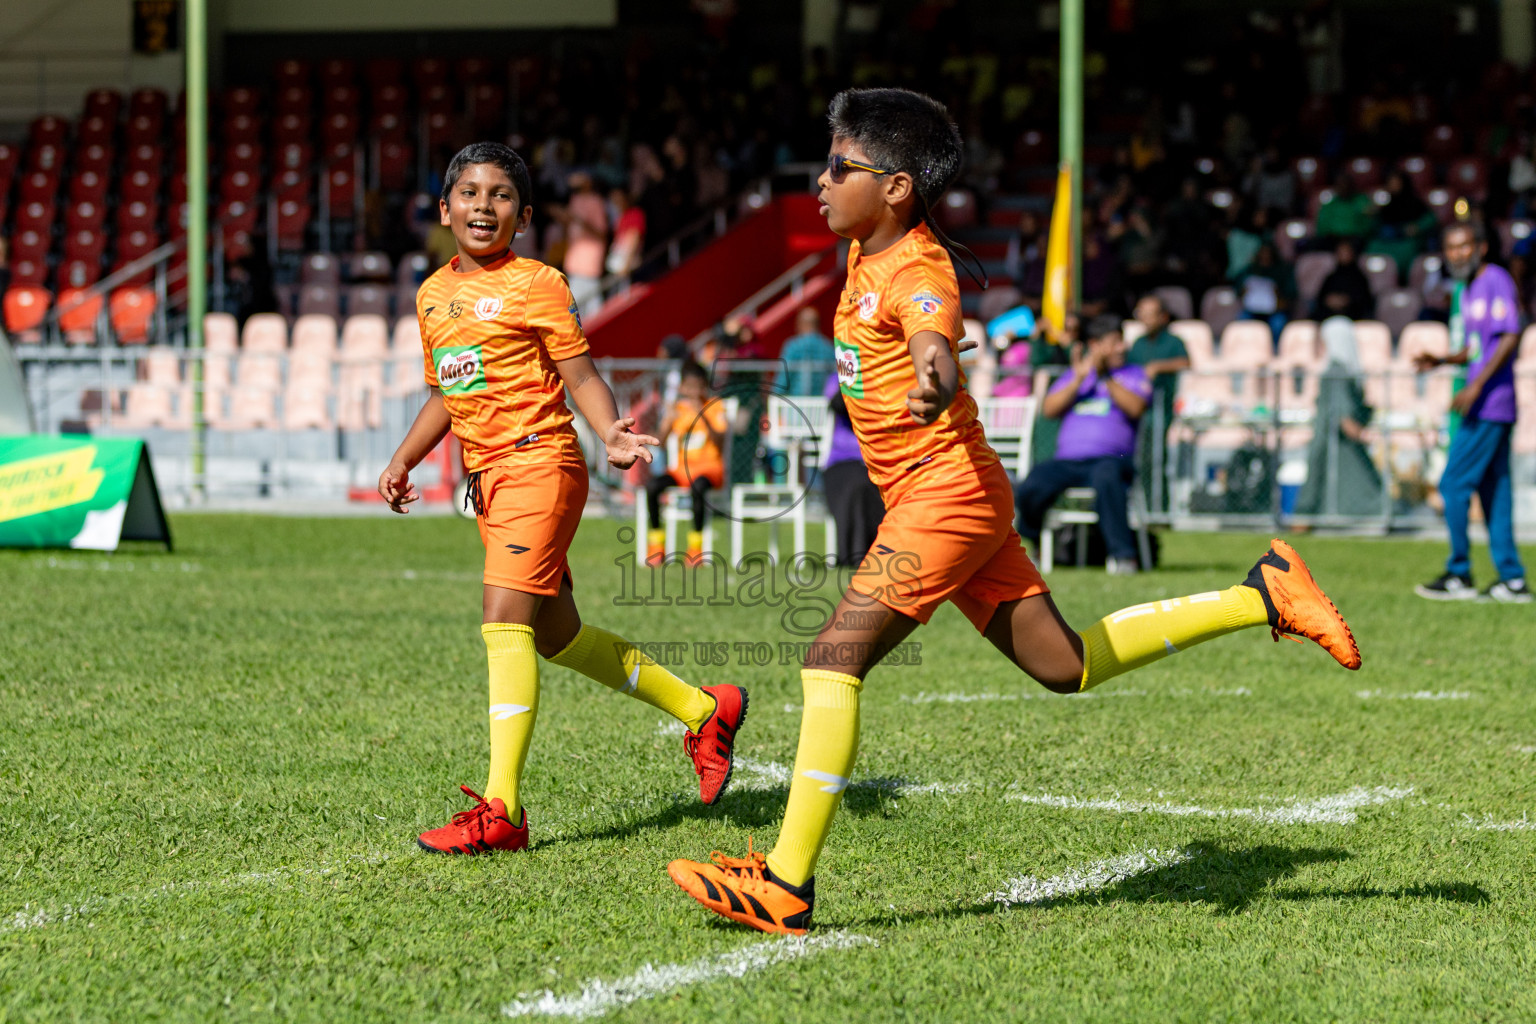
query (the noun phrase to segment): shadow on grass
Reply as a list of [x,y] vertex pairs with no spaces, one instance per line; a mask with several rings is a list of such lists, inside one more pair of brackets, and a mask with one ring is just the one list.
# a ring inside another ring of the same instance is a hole
[[1434,883],[1391,889],[1374,888],[1300,890],[1296,889],[1281,890],[1270,894],[1273,899],[1289,901],[1303,901],[1329,899],[1416,899],[1473,904],[1484,904],[1491,901],[1490,895],[1479,885],[1469,882],[1451,882],[1447,883]]
[[[1308,864],[1342,862],[1352,857],[1348,851],[1335,848],[1292,848],[1267,844],[1238,850],[1196,841],[1184,848],[1190,860],[1162,867],[1097,888],[1020,900],[1006,906],[990,895],[968,903],[925,911],[888,914],[840,925],[850,927],[1006,913],[1028,913],[1076,904],[1137,903],[1214,904],[1222,913],[1239,913],[1277,881],[1290,877]],[[1057,887],[1074,884],[1063,876]],[[1049,880],[1044,880],[1041,887],[1049,890]]]

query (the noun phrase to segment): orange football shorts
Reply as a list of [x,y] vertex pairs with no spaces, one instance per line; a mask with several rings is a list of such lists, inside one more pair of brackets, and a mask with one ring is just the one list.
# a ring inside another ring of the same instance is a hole
[[993,464],[977,476],[915,487],[886,512],[871,550],[851,579],[849,589],[925,624],[942,602],[952,601],[978,630],[983,632],[1000,604],[1050,592],[1013,526],[1014,508],[1009,480],[1001,465]]
[[480,471],[481,506],[486,512],[476,518],[486,551],[484,583],[531,594],[550,596],[559,592],[562,579],[571,579],[567,553],[581,519],[588,492],[588,474],[585,464],[567,460],[563,461],[492,466]]

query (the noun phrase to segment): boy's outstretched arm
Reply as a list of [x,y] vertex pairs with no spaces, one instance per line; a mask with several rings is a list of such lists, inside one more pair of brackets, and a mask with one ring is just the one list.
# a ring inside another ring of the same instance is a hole
[[917,377],[916,385],[908,393],[907,407],[914,421],[925,426],[933,423],[952,404],[958,389],[958,367],[951,352],[948,339],[933,331],[919,331],[908,340],[908,347]]
[[655,446],[662,442],[649,435],[630,433],[636,421],[631,417],[619,419],[613,393],[598,372],[589,354],[583,354],[567,359],[555,361],[555,367],[583,417],[605,443],[609,464],[621,469],[628,468],[639,458],[649,464],[653,457],[646,445]]
[[418,500],[420,495],[409,481],[409,471],[421,462],[445,437],[451,425],[440,389],[433,387],[429,396],[379,480],[378,491],[394,511],[404,514],[409,511],[402,506]]

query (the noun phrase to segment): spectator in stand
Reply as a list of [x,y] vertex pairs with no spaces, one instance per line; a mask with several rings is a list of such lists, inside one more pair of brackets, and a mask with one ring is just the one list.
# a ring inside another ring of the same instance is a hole
[[610,212],[614,225],[614,235],[605,264],[607,272],[618,277],[627,279],[638,269],[643,254],[645,230],[645,216],[643,210],[633,202],[631,194],[623,187],[613,188],[610,194]]
[[1536,204],[1536,136],[1525,136],[1515,155],[1511,158],[1507,184],[1514,201],[1510,213],[1512,218],[1526,218]]
[[1261,207],[1256,209],[1244,201],[1235,205],[1232,211],[1231,224],[1226,236],[1227,256],[1226,280],[1236,280],[1245,272],[1260,248],[1269,238],[1271,232],[1268,211]]
[[1517,414],[1513,361],[1518,347],[1521,317],[1518,290],[1504,269],[1484,262],[1488,250],[1479,223],[1460,222],[1445,228],[1442,238],[1446,270],[1455,283],[1451,321],[1454,352],[1444,357],[1419,352],[1414,361],[1422,372],[1443,365],[1466,365],[1466,383],[1452,398],[1451,411],[1463,419],[1454,434],[1439,485],[1452,549],[1442,577],[1415,588],[1418,595],[1432,599],[1477,599],[1471,573],[1468,522],[1471,498],[1476,492],[1484,511],[1493,562],[1499,578],[1482,596],[1504,603],[1529,603],[1532,599],[1514,537],[1512,483],[1510,469],[1511,438]]
[[1397,264],[1400,274],[1406,273],[1414,260],[1425,248],[1425,239],[1434,232],[1437,222],[1434,214],[1417,194],[1408,178],[1399,171],[1394,171],[1387,177],[1384,187],[1390,198],[1379,210],[1377,237],[1370,243],[1369,250],[1391,256]]
[[835,371],[836,359],[833,343],[822,333],[819,313],[813,306],[806,306],[799,310],[796,317],[797,334],[784,345],[780,357],[783,364],[775,379],[775,387],[779,393],[791,396],[809,396],[819,393],[819,382],[823,381],[828,373]]
[[833,419],[832,435],[826,462],[821,474],[828,507],[836,528],[837,565],[855,567],[860,564],[872,545],[885,511],[878,487],[871,482],[834,372],[827,380],[822,394],[829,399],[829,411]]
[[597,313],[602,305],[601,281],[604,270],[608,224],[606,204],[596,191],[590,174],[580,171],[569,175],[570,194],[565,210],[564,221],[567,227],[567,242],[563,266],[573,296],[582,314],[589,316]]
[[1046,231],[1042,226],[1040,217],[1034,211],[1025,211],[1020,217],[1018,233],[1010,244],[1007,259],[1007,267],[1010,277],[1016,282],[1021,294],[1029,298],[1038,299],[1043,293],[1045,254],[1047,243]]
[[[1133,343],[1126,358],[1126,364],[1141,367],[1152,386],[1152,396],[1148,411],[1138,422],[1137,469],[1147,496],[1147,508],[1159,512],[1166,510],[1168,495],[1166,468],[1169,462],[1167,440],[1172,425],[1180,371],[1191,368],[1188,351],[1183,341],[1169,329],[1171,316],[1164,302],[1156,295],[1149,294],[1139,299],[1134,312],[1135,319],[1145,328],[1145,333]],[[1161,486],[1154,488],[1153,482],[1158,475],[1162,478]]]
[[1356,245],[1351,239],[1340,239],[1335,247],[1336,266],[1323,281],[1313,307],[1313,318],[1319,320],[1334,316],[1344,316],[1353,320],[1368,319],[1374,316],[1375,302],[1368,279],[1358,265]]
[[1273,209],[1288,213],[1295,206],[1295,177],[1290,164],[1282,155],[1277,145],[1271,144],[1252,161],[1249,172],[1243,183],[1243,191],[1256,209]]
[[1137,572],[1137,547],[1128,516],[1127,495],[1133,479],[1137,424],[1147,407],[1153,389],[1142,367],[1125,364],[1125,347],[1118,318],[1103,315],[1089,322],[1086,347],[1074,348],[1071,371],[1061,377],[1042,402],[1042,415],[1061,421],[1054,459],[1037,463],[1015,490],[1020,535],[1038,544],[1047,511],[1067,488],[1090,486],[1097,492],[1096,509],[1108,552],[1107,570],[1114,575]]
[[1136,295],[1160,284],[1162,257],[1162,236],[1154,227],[1145,206],[1137,205],[1129,211],[1118,245],[1118,254],[1125,287]]
[[1314,233],[1317,238],[1325,241],[1341,238],[1362,238],[1370,236],[1374,229],[1374,207],[1370,198],[1357,190],[1351,176],[1346,173],[1340,173],[1333,187],[1333,194],[1318,210]]
[[1244,319],[1265,321],[1269,325],[1273,336],[1278,338],[1289,318],[1288,314],[1296,295],[1294,277],[1290,267],[1280,261],[1274,245],[1267,242],[1261,245],[1248,269],[1233,282],[1238,294]]
[[664,417],[659,435],[664,441],[677,436],[677,464],[653,474],[646,483],[646,496],[650,526],[647,542],[647,565],[660,565],[664,555],[665,530],[661,527],[660,496],[673,486],[688,488],[692,496],[692,529],[687,538],[686,558],[689,565],[698,565],[702,560],[703,531],[708,511],[706,496],[711,488],[722,488],[724,479],[722,452],[728,426],[721,404],[709,398],[708,371],[696,363],[688,362],[682,365],[677,400]]
[[[1373,410],[1365,402],[1353,322],[1343,317],[1330,317],[1319,326],[1318,341],[1326,366],[1320,377],[1313,436],[1308,451],[1308,475],[1298,497],[1295,512],[1301,515],[1332,515],[1369,516],[1382,514],[1383,484],[1363,438]],[[1330,477],[1337,482],[1331,488]]]

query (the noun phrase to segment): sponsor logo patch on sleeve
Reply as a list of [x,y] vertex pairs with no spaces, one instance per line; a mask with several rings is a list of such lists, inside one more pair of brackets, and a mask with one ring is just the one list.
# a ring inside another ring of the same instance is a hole
[[943,304],[942,299],[931,292],[925,291],[912,295],[910,301],[917,305],[920,311],[925,314],[933,314],[938,313]]

